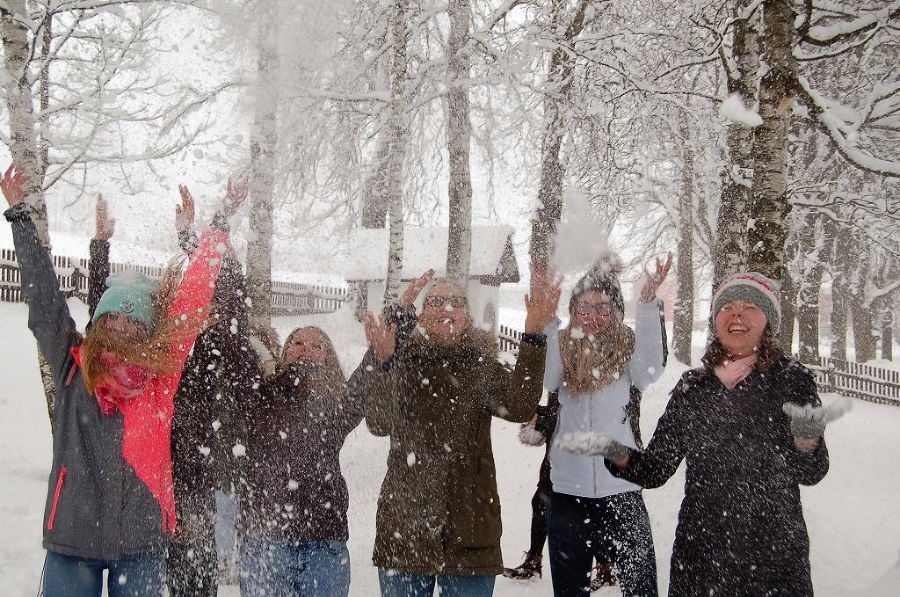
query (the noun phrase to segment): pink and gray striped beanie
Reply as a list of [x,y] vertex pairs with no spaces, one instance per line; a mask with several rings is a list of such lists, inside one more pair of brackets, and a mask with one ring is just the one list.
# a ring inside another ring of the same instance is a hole
[[779,285],[768,277],[756,272],[742,272],[731,276],[721,283],[714,295],[711,313],[711,319],[714,325],[715,316],[724,305],[733,300],[743,300],[757,305],[763,312],[773,333],[778,333],[781,321],[781,311]]

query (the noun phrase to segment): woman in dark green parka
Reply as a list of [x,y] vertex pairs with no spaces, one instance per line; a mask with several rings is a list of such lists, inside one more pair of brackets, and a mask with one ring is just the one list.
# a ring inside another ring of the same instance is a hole
[[[474,327],[466,309],[465,291],[451,282],[437,282],[425,295],[422,311],[409,338],[397,349],[397,326],[370,315],[366,322],[367,339],[380,364],[367,389],[366,422],[372,434],[391,437],[387,472],[378,502],[374,562],[378,568],[382,595],[431,595],[436,584],[444,595],[492,595],[496,575],[502,573],[500,507],[490,433],[492,416],[516,422],[527,422],[534,413],[542,392],[545,325],[555,316],[560,288],[540,271],[533,274],[533,294],[525,299],[528,313],[521,349],[513,372],[497,361],[497,343],[492,336]],[[421,277],[420,289],[430,276]]]

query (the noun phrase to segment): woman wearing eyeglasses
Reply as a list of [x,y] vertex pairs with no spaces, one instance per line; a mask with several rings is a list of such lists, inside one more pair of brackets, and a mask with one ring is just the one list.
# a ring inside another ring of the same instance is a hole
[[397,342],[397,326],[370,315],[366,321],[366,337],[379,364],[367,389],[366,420],[372,434],[390,437],[390,452],[377,510],[374,563],[378,568],[382,596],[431,596],[438,585],[442,597],[492,595],[496,576],[503,571],[500,547],[501,519],[490,433],[493,416],[520,423],[530,420],[541,397],[545,343],[542,331],[555,315],[560,287],[541,272],[534,272],[531,297],[526,297],[527,315],[525,333],[515,369],[511,372],[497,360],[496,338],[474,327],[466,307],[465,290],[452,283],[439,281],[428,291],[414,329],[405,341]]
[[[617,256],[606,252],[592,269],[575,284],[569,304],[570,326],[559,330],[558,320],[547,328],[547,351],[544,384],[549,391],[558,391],[560,406],[555,438],[581,432],[605,433],[626,446],[637,446],[627,409],[632,387],[642,392],[662,374],[665,362],[659,303],[654,294],[671,267],[671,254],[663,265],[657,259],[655,275],[649,276],[636,308],[635,331],[624,324],[624,301],[617,275],[623,267]],[[615,568],[623,596],[657,596],[656,564],[649,520],[639,486],[610,475],[602,458],[563,451],[555,442],[550,451],[552,490],[548,516],[548,539],[553,588],[555,596],[589,595],[592,560],[598,545]]]
[[288,336],[277,371],[264,381],[259,400],[247,406],[245,418],[248,429],[245,481],[241,496],[241,527],[244,537],[241,548],[241,594],[245,596],[315,595],[329,597],[344,597],[349,593],[350,569],[347,514],[349,499],[347,487],[340,468],[339,454],[347,436],[364,418],[364,399],[359,387],[370,366],[370,357],[366,356],[348,382],[344,376],[331,341],[321,329],[311,326],[297,329]]

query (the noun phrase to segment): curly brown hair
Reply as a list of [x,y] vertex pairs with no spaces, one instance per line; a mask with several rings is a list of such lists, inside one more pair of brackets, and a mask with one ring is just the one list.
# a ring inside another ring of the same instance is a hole
[[[756,349],[757,358],[753,368],[757,371],[765,371],[785,354],[769,325],[766,325],[760,342]],[[701,360],[706,369],[711,370],[728,360],[733,360],[732,356],[725,348],[716,335],[708,346]]]

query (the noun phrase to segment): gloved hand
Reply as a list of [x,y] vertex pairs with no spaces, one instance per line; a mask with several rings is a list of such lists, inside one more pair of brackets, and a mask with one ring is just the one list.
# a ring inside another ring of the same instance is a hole
[[620,462],[628,457],[628,448],[604,433],[586,432],[576,432],[563,435],[557,440],[557,444],[564,450],[577,454],[588,455],[600,455],[614,462]]
[[533,446],[542,446],[546,441],[544,434],[536,429],[533,422],[522,424],[518,436],[521,444]]
[[845,398],[833,402],[827,406],[814,406],[810,404],[802,406],[792,402],[783,403],[783,411],[790,417],[792,434],[797,438],[803,440],[817,439],[823,435],[827,423],[833,422],[848,412],[852,406],[852,400]]

